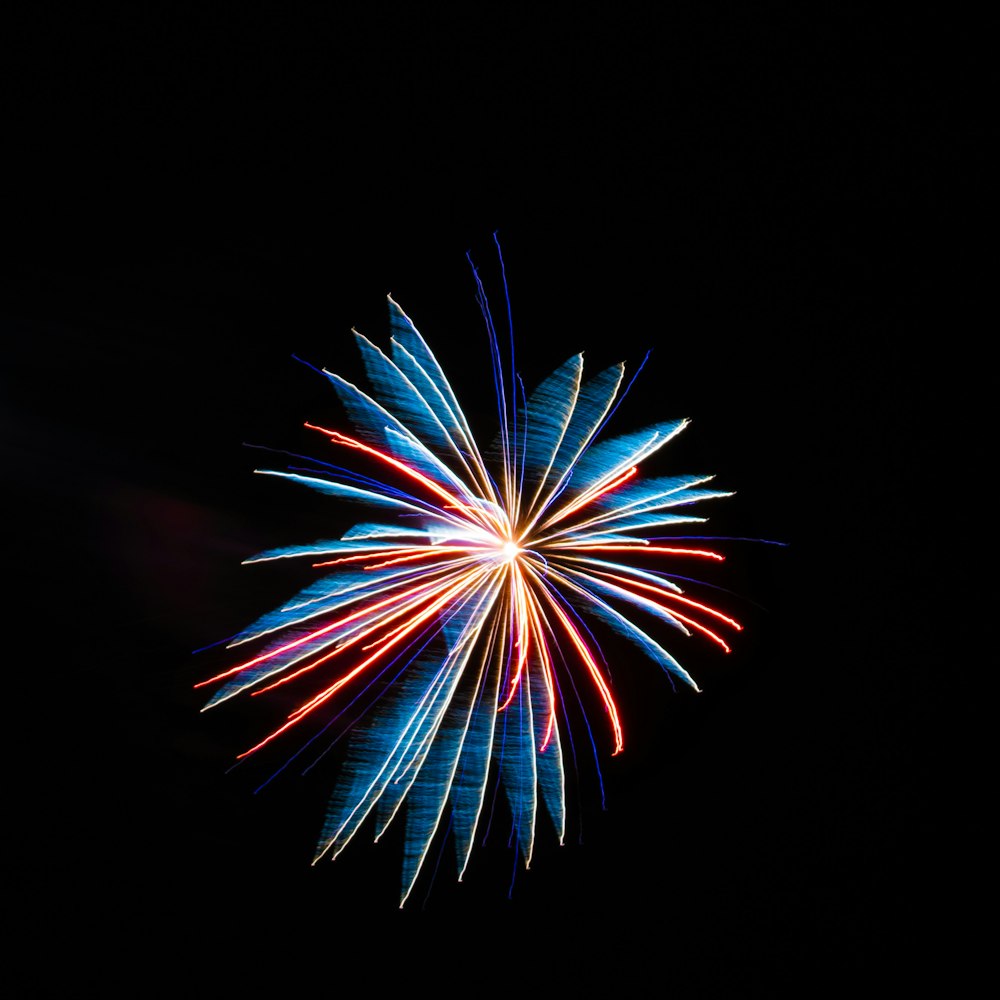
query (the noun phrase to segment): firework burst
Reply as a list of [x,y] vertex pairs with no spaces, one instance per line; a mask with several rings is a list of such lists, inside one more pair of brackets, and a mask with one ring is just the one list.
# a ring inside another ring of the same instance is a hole
[[[566,826],[564,751],[568,723],[562,696],[586,679],[603,711],[607,743],[613,754],[623,749],[623,728],[602,655],[585,619],[588,615],[630,641],[672,676],[696,687],[677,660],[629,616],[635,614],[688,635],[696,634],[729,651],[721,632],[741,627],[730,616],[685,594],[673,575],[678,565],[723,558],[716,551],[655,535],[659,528],[706,520],[690,511],[693,504],[727,494],[706,488],[709,476],[640,477],[639,465],[683,430],[687,420],[671,420],[606,440],[597,439],[625,393],[623,363],[584,381],[582,355],[574,355],[527,396],[513,368],[513,338],[507,360],[503,355],[478,274],[479,301],[487,326],[500,420],[498,440],[483,455],[447,378],[421,334],[390,297],[391,351],[387,354],[355,332],[371,385],[371,395],[326,370],[355,427],[354,434],[306,424],[333,448],[374,472],[368,475],[318,461],[311,470],[260,470],[332,496],[380,508],[389,518],[357,524],[339,538],[267,551],[248,562],[305,558],[325,572],[297,596],[234,637],[232,647],[255,643],[256,653],[198,686],[217,685],[207,708],[246,692],[260,694],[287,684],[300,700],[282,724],[241,756],[252,754],[313,719],[327,732],[335,720],[353,731],[340,781],[332,798],[316,858],[337,856],[372,814],[378,837],[401,810],[405,813],[402,902],[409,896],[438,829],[447,823],[456,848],[459,879],[467,866],[493,775],[506,790],[519,854],[530,863],[539,813],[547,811],[561,842]],[[346,720],[345,709],[360,703],[365,710]]]

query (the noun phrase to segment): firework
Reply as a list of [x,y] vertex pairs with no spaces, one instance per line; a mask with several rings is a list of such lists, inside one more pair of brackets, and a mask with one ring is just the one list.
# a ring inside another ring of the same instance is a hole
[[513,336],[505,359],[477,273],[479,304],[486,322],[501,427],[494,446],[482,453],[442,367],[412,322],[390,297],[391,348],[388,354],[355,332],[371,387],[370,394],[325,370],[354,424],[354,433],[307,424],[333,451],[354,459],[352,471],[322,462],[307,470],[258,470],[333,496],[378,508],[385,517],[357,524],[339,538],[271,550],[247,562],[306,558],[324,573],[290,602],[265,615],[231,642],[256,651],[203,684],[218,686],[206,708],[245,692],[259,694],[286,685],[300,700],[284,722],[240,756],[247,756],[291,733],[328,733],[335,720],[352,735],[315,858],[336,857],[372,816],[377,838],[400,812],[406,815],[401,905],[410,893],[438,830],[446,823],[454,842],[459,879],[467,866],[493,779],[506,790],[519,854],[529,864],[539,815],[546,811],[561,842],[566,828],[564,752],[568,721],[563,695],[589,685],[601,710],[609,751],[623,750],[623,729],[604,659],[587,619],[626,638],[673,677],[696,687],[680,663],[633,619],[704,637],[728,652],[722,631],[741,628],[730,616],[684,593],[676,578],[678,565],[723,558],[713,550],[654,534],[665,527],[706,520],[691,511],[693,503],[728,495],[705,487],[712,476],[640,477],[639,466],[683,430],[687,420],[668,420],[635,432],[598,440],[625,392],[623,363],[584,380],[582,354],[570,358],[528,396],[513,369]]

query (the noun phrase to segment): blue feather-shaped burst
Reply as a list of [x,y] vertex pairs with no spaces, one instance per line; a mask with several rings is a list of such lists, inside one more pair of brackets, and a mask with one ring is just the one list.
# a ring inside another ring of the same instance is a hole
[[210,704],[284,685],[299,698],[298,707],[248,754],[297,731],[304,720],[336,718],[343,704],[368,692],[367,710],[353,732],[316,855],[335,857],[370,820],[376,835],[405,815],[402,902],[410,894],[435,835],[448,823],[460,878],[467,866],[493,779],[504,788],[516,845],[525,862],[530,862],[540,813],[546,812],[560,841],[567,825],[563,742],[569,737],[562,694],[588,682],[596,692],[613,753],[623,749],[622,724],[595,636],[583,622],[587,616],[636,645],[671,676],[695,686],[687,672],[648,630],[702,635],[728,649],[719,631],[741,627],[728,615],[686,595],[667,571],[678,561],[723,558],[713,551],[648,534],[651,529],[704,520],[691,506],[727,494],[705,488],[710,476],[639,477],[638,466],[681,432],[688,422],[677,419],[597,441],[620,401],[625,367],[618,364],[585,381],[582,354],[570,358],[526,397],[515,382],[512,356],[505,360],[477,274],[496,382],[501,429],[493,446],[482,453],[447,378],[418,330],[390,297],[391,348],[388,354],[356,333],[370,386],[367,392],[326,371],[354,426],[354,434],[314,426],[335,450],[355,453],[366,474],[260,470],[337,498],[378,509],[387,520],[360,522],[339,538],[273,549],[247,562],[307,558],[322,574],[298,594],[239,634],[230,645],[254,652],[206,683],[216,685]]

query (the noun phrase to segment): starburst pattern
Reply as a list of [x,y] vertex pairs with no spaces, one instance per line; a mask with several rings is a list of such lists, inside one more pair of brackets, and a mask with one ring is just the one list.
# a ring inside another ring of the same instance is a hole
[[705,487],[711,476],[640,477],[639,466],[685,428],[687,420],[672,420],[599,441],[623,394],[625,367],[620,363],[584,381],[582,354],[569,359],[527,396],[513,370],[513,340],[505,361],[477,273],[480,306],[486,319],[500,419],[498,441],[483,455],[443,370],[413,323],[390,297],[391,349],[389,355],[356,332],[372,394],[327,371],[331,380],[355,427],[354,434],[307,424],[336,450],[352,455],[367,474],[316,461],[310,470],[260,470],[332,496],[380,508],[389,518],[357,524],[339,538],[269,550],[248,562],[305,558],[326,572],[292,600],[264,616],[234,639],[231,646],[257,643],[256,653],[202,684],[219,685],[206,708],[248,691],[256,695],[284,685],[303,694],[286,721],[241,756],[254,753],[313,719],[326,731],[347,705],[362,704],[316,856],[336,857],[373,813],[377,837],[402,810],[405,816],[402,902],[409,896],[435,835],[446,822],[456,848],[459,879],[467,866],[493,776],[507,792],[518,851],[530,863],[539,813],[547,811],[561,842],[566,826],[564,751],[568,722],[562,695],[587,680],[603,712],[609,750],[623,750],[623,727],[602,653],[585,618],[626,638],[673,677],[696,686],[679,662],[629,615],[728,647],[720,632],[741,627],[731,617],[683,592],[675,566],[701,560],[722,560],[719,552],[650,533],[673,525],[706,520],[690,511],[694,503],[728,495]]

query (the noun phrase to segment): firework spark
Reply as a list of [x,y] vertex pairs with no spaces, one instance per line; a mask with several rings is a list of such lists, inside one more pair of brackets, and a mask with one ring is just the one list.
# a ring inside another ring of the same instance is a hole
[[687,635],[697,634],[729,651],[721,632],[741,627],[733,618],[685,594],[669,572],[681,563],[724,558],[710,549],[649,535],[652,530],[706,519],[690,512],[694,503],[728,495],[705,487],[711,476],[639,477],[639,465],[684,430],[687,420],[671,420],[603,441],[597,439],[623,396],[624,364],[618,364],[584,382],[582,354],[568,359],[527,398],[513,370],[513,354],[504,361],[479,276],[475,276],[488,332],[500,421],[497,444],[484,455],[436,357],[408,317],[390,297],[391,353],[387,354],[356,332],[372,395],[325,370],[354,423],[356,436],[307,423],[328,445],[374,471],[366,475],[319,462],[312,471],[262,471],[334,496],[382,508],[390,519],[357,524],[339,538],[267,551],[247,562],[305,558],[326,572],[288,603],[265,615],[233,640],[231,646],[258,643],[256,653],[198,686],[218,685],[206,709],[247,691],[258,695],[283,685],[304,694],[283,723],[240,756],[252,754],[313,719],[325,729],[351,704],[368,698],[362,724],[354,726],[340,784],[333,795],[316,858],[337,856],[373,813],[377,839],[405,804],[405,838],[401,906],[411,892],[435,835],[446,821],[455,843],[459,879],[467,866],[493,773],[506,790],[521,858],[530,863],[539,812],[546,809],[562,842],[566,824],[564,748],[568,725],[563,696],[581,676],[591,685],[605,717],[608,747],[616,754],[624,747],[623,727],[602,654],[583,614],[631,641],[668,673],[695,688],[694,681],[672,655],[628,616],[636,611]]

